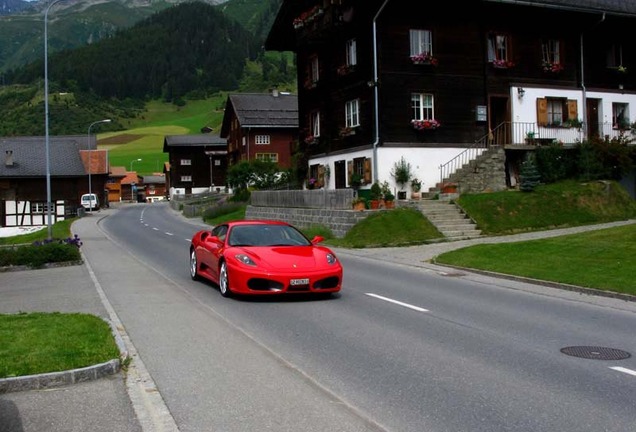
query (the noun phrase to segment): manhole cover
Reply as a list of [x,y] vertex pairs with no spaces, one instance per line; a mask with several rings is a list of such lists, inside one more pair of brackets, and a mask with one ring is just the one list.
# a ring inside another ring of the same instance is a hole
[[588,359],[605,360],[622,360],[631,357],[631,353],[621,350],[612,348],[591,346],[573,346],[563,348],[559,351],[567,355]]

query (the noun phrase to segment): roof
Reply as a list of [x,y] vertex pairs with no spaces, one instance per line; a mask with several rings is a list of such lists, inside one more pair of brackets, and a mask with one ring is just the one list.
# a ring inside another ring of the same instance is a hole
[[125,177],[127,172],[126,167],[122,166],[114,166],[110,167],[110,176],[113,177]]
[[166,180],[164,175],[144,175],[146,176],[142,176],[143,184],[165,184]]
[[221,133],[221,137],[227,137],[229,133],[231,118],[230,114],[234,114],[238,120],[240,127],[265,128],[298,128],[299,124],[298,119],[298,100],[297,95],[286,93],[274,92],[272,93],[257,93],[233,94],[229,95],[227,100]]
[[209,134],[183,135],[169,135],[164,137],[164,141],[163,152],[168,152],[168,147],[219,147],[226,148],[227,144],[226,140],[221,138],[218,134],[207,133]]
[[[12,137],[10,138],[0,138],[0,177],[39,177],[47,175],[46,141],[45,137]],[[58,136],[49,138],[49,176],[64,177],[83,176],[88,174],[80,155],[80,150],[86,143],[86,136]],[[11,166],[7,166],[7,156],[11,155],[13,162]]]
[[[108,150],[80,150],[80,156],[85,167],[86,173],[90,172],[92,174],[109,174],[108,154]],[[91,162],[89,167],[89,157]]]
[[123,185],[135,183],[136,184],[140,183],[139,178],[136,172],[126,172],[126,176],[122,179],[121,184]]
[[[586,13],[597,14],[636,16],[636,1],[632,0],[482,0],[483,2],[507,4],[528,7],[556,8]],[[269,33],[266,38],[265,45],[265,50],[288,51],[295,51],[297,46],[297,34],[293,26],[293,20],[302,13],[314,7],[316,2],[312,0],[282,0],[280,8]],[[356,0],[347,2],[347,8],[353,3],[361,4],[366,9],[376,11],[384,4],[384,0]],[[389,4],[399,3],[400,0],[389,0]],[[407,1],[401,0],[403,5]]]

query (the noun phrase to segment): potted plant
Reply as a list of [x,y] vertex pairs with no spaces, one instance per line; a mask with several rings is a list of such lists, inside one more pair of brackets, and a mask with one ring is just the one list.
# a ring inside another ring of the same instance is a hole
[[350,187],[354,189],[354,190],[358,190],[362,184],[362,176],[358,173],[353,173],[351,174],[349,182],[350,183]]
[[385,207],[386,209],[390,209],[394,208],[394,204],[395,196],[390,192],[389,192],[384,195],[384,201]]
[[411,164],[402,156],[400,160],[395,163],[390,175],[394,178],[395,182],[399,185],[401,190],[398,193],[398,199],[406,199],[406,191],[403,191],[405,185],[410,181],[412,177]]
[[414,199],[420,199],[421,197],[420,190],[421,192],[421,182],[418,178],[413,178],[411,181],[411,198]]
[[380,186],[378,182],[377,181],[372,184],[372,185],[370,189],[370,208],[373,209],[378,209],[380,206],[380,201],[382,198],[382,191]]
[[352,206],[353,210],[358,211],[362,211],[366,209],[366,199],[362,197],[354,197],[352,201]]

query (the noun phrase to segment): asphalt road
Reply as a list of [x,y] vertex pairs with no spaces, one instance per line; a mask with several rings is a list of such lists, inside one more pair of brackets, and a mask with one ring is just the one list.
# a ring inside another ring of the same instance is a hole
[[[636,375],[636,358],[607,361],[565,355],[559,350],[570,346],[605,347],[636,353],[636,308],[633,303],[585,295],[431,266],[416,267],[382,261],[375,252],[371,258],[336,250],[346,270],[342,294],[331,300],[301,299],[223,299],[212,284],[191,281],[188,272],[189,237],[200,227],[184,220],[163,204],[125,206],[100,222],[99,227],[122,248],[120,256],[103,256],[114,265],[105,294],[123,323],[180,431],[384,431],[636,431]],[[117,263],[132,260],[139,268],[139,280],[118,280]],[[158,281],[150,285],[141,282],[149,270]],[[100,247],[87,241],[85,247]]]

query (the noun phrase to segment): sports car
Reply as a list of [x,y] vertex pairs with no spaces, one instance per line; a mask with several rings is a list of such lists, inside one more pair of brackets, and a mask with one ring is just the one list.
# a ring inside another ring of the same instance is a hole
[[193,280],[204,278],[218,285],[221,295],[227,297],[237,294],[254,295],[272,295],[288,293],[321,293],[328,294],[340,291],[343,274],[342,266],[334,253],[328,248],[318,244],[325,238],[317,236],[310,240],[292,225],[282,221],[264,220],[241,220],[220,224],[209,230],[200,230],[192,236],[190,251],[190,275]]

